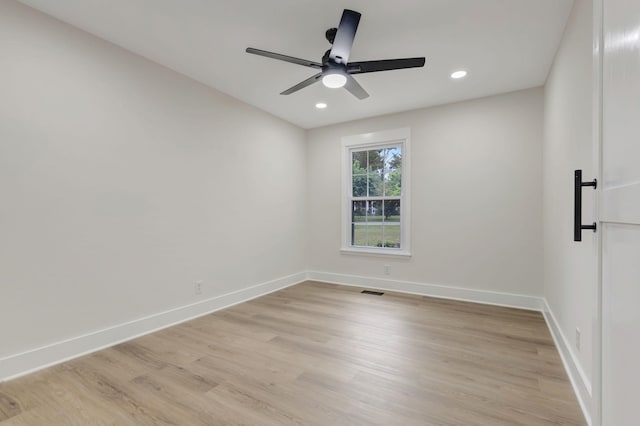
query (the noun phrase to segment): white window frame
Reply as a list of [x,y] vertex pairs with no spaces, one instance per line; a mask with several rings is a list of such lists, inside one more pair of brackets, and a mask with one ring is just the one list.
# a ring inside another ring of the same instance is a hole
[[[387,256],[411,256],[410,246],[410,185],[411,181],[410,162],[410,127],[348,136],[342,137],[342,206],[341,253],[348,254],[378,255]],[[351,151],[362,149],[373,149],[391,145],[402,145],[402,160],[401,193],[400,199],[401,211],[400,225],[401,229],[401,248],[377,247],[363,247],[351,245],[351,233],[352,211],[351,200],[352,174]]]

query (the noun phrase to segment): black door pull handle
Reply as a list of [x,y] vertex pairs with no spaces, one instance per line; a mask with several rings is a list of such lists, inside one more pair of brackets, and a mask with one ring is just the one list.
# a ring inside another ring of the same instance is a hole
[[597,227],[595,221],[590,225],[582,225],[582,187],[593,187],[594,191],[597,187],[597,181],[595,178],[593,181],[585,182],[582,181],[582,170],[575,170],[574,175],[574,241],[582,241],[582,230],[592,230],[596,233]]

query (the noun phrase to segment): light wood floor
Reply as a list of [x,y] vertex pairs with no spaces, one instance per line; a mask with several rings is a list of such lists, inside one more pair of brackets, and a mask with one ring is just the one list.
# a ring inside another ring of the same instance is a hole
[[585,423],[542,316],[537,312],[390,293],[381,296],[361,295],[360,289],[308,282],[4,384],[0,384],[0,425],[91,425],[95,424],[140,425],[239,425],[537,425],[554,424],[581,425]]

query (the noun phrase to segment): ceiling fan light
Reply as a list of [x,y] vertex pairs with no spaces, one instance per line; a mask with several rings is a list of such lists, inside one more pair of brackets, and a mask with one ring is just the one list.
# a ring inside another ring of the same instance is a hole
[[331,73],[323,76],[322,78],[322,82],[326,87],[331,88],[338,88],[342,87],[346,84],[347,80],[346,76],[340,73]]
[[459,70],[452,73],[451,76],[452,79],[459,79],[463,78],[467,76],[467,71],[463,70]]

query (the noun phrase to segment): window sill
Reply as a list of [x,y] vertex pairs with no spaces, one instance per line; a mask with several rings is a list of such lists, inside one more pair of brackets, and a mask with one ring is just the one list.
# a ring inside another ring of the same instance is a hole
[[340,251],[342,254],[353,255],[372,255],[376,256],[397,257],[411,257],[412,255],[409,251],[395,250],[382,250],[376,249],[354,248],[341,248]]

